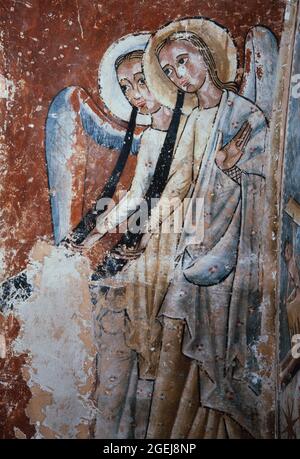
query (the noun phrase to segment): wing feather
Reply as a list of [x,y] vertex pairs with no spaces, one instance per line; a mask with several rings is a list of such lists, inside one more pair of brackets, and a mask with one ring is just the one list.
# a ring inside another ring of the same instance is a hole
[[[105,147],[111,149],[121,150],[124,141],[125,131],[119,132],[111,126],[108,122],[101,120],[97,114],[92,109],[88,103],[82,102],[80,108],[80,114],[83,127],[86,132],[96,143]],[[134,136],[134,137],[131,149],[131,154],[137,154],[139,149],[140,141],[140,136]]]
[[[64,89],[55,97],[50,106],[46,123],[46,155],[54,237],[55,243],[59,244],[82,219],[85,207],[84,202],[89,156],[89,151],[95,158],[95,149],[98,156],[105,159],[101,166],[101,170],[97,171],[98,182],[96,187],[99,195],[109,178],[114,165],[122,148],[126,131],[122,128],[112,126],[84,89],[77,87],[69,87]],[[136,155],[138,151],[140,142],[140,136],[134,136],[131,149],[131,154]]]

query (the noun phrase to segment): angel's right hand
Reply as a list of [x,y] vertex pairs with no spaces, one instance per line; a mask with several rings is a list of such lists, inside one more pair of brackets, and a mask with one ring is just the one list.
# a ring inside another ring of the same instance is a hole
[[244,150],[250,140],[252,132],[251,124],[247,121],[245,121],[242,126],[239,130],[237,134],[226,145],[222,146],[223,140],[223,136],[221,131],[219,134],[216,151],[216,156],[215,160],[218,167],[223,170],[229,169],[235,165],[240,159],[244,152]]
[[93,230],[84,240],[81,244],[76,244],[71,238],[66,241],[65,245],[64,243],[65,247],[69,248],[77,252],[82,253],[91,249],[95,244],[98,241],[105,235]]
[[83,250],[89,250],[107,233],[101,233],[93,231],[93,232],[89,234],[82,244],[79,245],[80,248],[81,246]]

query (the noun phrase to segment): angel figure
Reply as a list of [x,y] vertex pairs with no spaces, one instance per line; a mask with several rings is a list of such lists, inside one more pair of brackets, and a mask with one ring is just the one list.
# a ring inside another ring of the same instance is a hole
[[[68,87],[61,91],[54,99],[50,107],[46,124],[46,154],[51,204],[54,238],[56,244],[60,244],[65,238],[69,238],[73,243],[78,244],[82,243],[95,227],[97,215],[101,214],[105,209],[99,209],[99,200],[106,198],[116,198],[116,190],[128,188],[128,183],[123,176],[130,174],[135,165],[137,155],[140,145],[140,135],[135,128],[147,126],[149,122],[149,117],[139,110],[139,101],[133,98],[130,101],[120,87],[115,93],[111,93],[111,85],[106,81],[107,69],[114,68],[114,62],[108,60],[99,67],[99,86],[101,99],[108,107],[110,115],[116,113],[120,116],[111,116],[110,120],[96,105],[84,89],[77,87]],[[136,38],[132,36],[127,38],[129,48],[133,42],[136,54],[142,53],[144,43],[150,35],[144,32]],[[116,74],[110,74],[113,83],[116,79]],[[158,103],[152,100],[149,104],[154,103],[156,111]],[[127,124],[127,130],[123,129]]]
[[[149,41],[144,58],[144,68],[149,88],[163,104],[170,108],[174,107],[178,89],[185,92],[183,111],[190,114],[181,141],[192,154],[186,153],[197,166],[190,206],[192,210],[185,215],[193,217],[193,210],[198,199],[204,200],[204,236],[186,230],[185,220],[176,255],[177,264],[174,275],[158,315],[163,324],[162,349],[152,400],[147,438],[238,438],[259,436],[260,385],[258,345],[260,334],[260,323],[262,262],[260,258],[260,226],[263,219],[267,126],[272,107],[272,90],[274,75],[270,70],[276,69],[277,43],[272,33],[262,27],[255,27],[249,33],[246,45],[251,51],[251,64],[245,73],[240,95],[236,83],[237,61],[236,48],[228,31],[210,19],[192,18],[173,22],[159,30]],[[257,72],[257,64],[262,72]]]
[[[118,107],[119,119],[114,118],[99,108],[85,90],[77,86],[66,87],[54,97],[49,108],[46,121],[45,138],[46,160],[49,188],[54,244],[74,245],[82,243],[95,227],[97,215],[107,209],[97,209],[97,202],[103,198],[111,198],[118,199],[118,193],[127,189],[133,176],[142,131],[149,122],[149,118],[138,111],[138,105],[134,100],[131,106],[121,88],[113,95],[110,90],[110,85],[106,83],[107,95],[100,88],[101,100],[106,97],[111,100],[113,114],[114,106]],[[20,273],[1,284],[0,307],[4,309],[10,308],[15,300],[24,300],[30,297],[33,287],[28,281],[26,269]],[[134,39],[134,51],[141,52],[149,34],[145,33]],[[114,234],[104,247],[110,249],[119,238]],[[97,253],[94,262],[95,267],[99,262],[99,253]],[[114,62],[107,62],[107,67],[114,66]],[[111,199],[110,208],[115,204]],[[100,257],[104,255],[100,249]]]
[[[190,171],[191,158],[186,160],[179,149],[173,154],[186,120],[180,113],[184,94],[178,90],[176,107],[172,111],[159,103],[148,89],[142,67],[143,51],[150,36],[146,33],[128,35],[112,44],[103,57],[99,69],[100,95],[107,109],[119,122],[112,122],[93,102],[84,89],[77,87],[64,88],[54,99],[50,107],[46,124],[46,150],[54,239],[57,245],[63,244],[76,250],[93,252],[98,241],[106,234],[127,220],[139,207],[140,201],[145,200],[151,211],[147,213],[146,228],[137,234],[127,231],[120,237],[120,233],[114,235],[99,261],[99,268],[93,278],[93,285],[99,293],[93,296],[95,303],[95,324],[96,340],[99,350],[97,366],[98,374],[97,394],[98,414],[95,427],[95,437],[132,436],[133,425],[131,417],[132,406],[136,403],[136,393],[147,393],[140,399],[140,406],[147,407],[136,411],[141,414],[140,427],[147,418],[149,395],[157,366],[160,345],[161,325],[155,318],[168,285],[179,234],[155,232],[161,221],[169,218],[169,207],[151,207],[153,199],[162,201],[171,194],[173,199],[182,199],[188,191],[191,182]],[[132,174],[137,154],[138,158],[134,177],[129,191],[114,208],[114,201],[106,208],[101,206],[107,198],[115,197],[120,184],[127,188],[126,176]],[[132,388],[137,385],[138,375],[142,381],[131,397]],[[136,136],[136,127],[149,126]],[[26,272],[19,276],[23,283],[26,287]],[[127,123],[127,131],[119,125]],[[12,280],[13,291],[17,279]],[[143,436],[143,427],[140,428],[139,435]]]
[[[99,350],[97,395],[99,414],[96,421],[95,436],[99,438],[117,438],[129,436],[143,436],[150,402],[149,395],[155,378],[160,348],[161,324],[156,318],[172,274],[179,232],[164,232],[160,230],[162,222],[172,225],[175,218],[180,220],[181,214],[180,206],[191,185],[191,169],[192,159],[185,156],[186,149],[180,147],[179,139],[187,118],[180,115],[184,96],[181,90],[177,92],[175,107],[171,110],[159,103],[148,88],[143,69],[143,52],[134,44],[144,42],[141,48],[146,47],[149,36],[141,34],[127,36],[114,43],[105,53],[100,65],[100,84],[102,97],[108,109],[120,118],[125,120],[134,105],[138,108],[138,116],[149,117],[150,123],[141,135],[137,163],[131,187],[114,208],[97,217],[96,226],[81,244],[81,250],[91,250],[99,240],[129,219],[128,228],[113,251],[109,252],[97,271],[93,284],[98,291],[96,309]],[[150,206],[145,221],[138,232],[133,232],[131,223],[143,202]],[[129,101],[126,116],[117,108],[116,97],[120,93]],[[178,204],[170,208],[168,197]],[[133,422],[139,426],[134,429]]]

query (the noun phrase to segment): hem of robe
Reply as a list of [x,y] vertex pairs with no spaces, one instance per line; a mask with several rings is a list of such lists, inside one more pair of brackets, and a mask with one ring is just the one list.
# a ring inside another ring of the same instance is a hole
[[[248,428],[224,410],[218,410],[213,406],[201,399],[200,383],[202,375],[198,364],[195,360],[185,356],[181,351],[181,344],[185,326],[184,320],[168,318],[166,334],[163,339],[163,348],[167,345],[169,349],[162,350],[160,365],[160,377],[156,380],[146,438],[163,438],[167,439],[192,438],[255,438]],[[210,420],[214,419],[218,420],[216,431],[203,416],[203,411],[208,411]],[[185,362],[181,368],[182,375],[177,383],[178,372],[176,362]],[[221,424],[226,421],[232,425],[229,430],[234,431],[233,435]],[[174,367],[165,367],[166,359],[171,359]],[[171,344],[175,338],[175,348]],[[181,336],[177,333],[181,329]]]
[[[214,402],[210,402],[203,399],[201,399],[201,406],[205,408],[211,409],[225,414],[232,418],[236,422],[244,429],[254,438],[260,438],[261,436],[259,426],[253,427],[253,424],[259,424],[254,422],[250,423],[245,422],[245,414],[241,413],[240,410],[236,409],[234,404],[229,402],[224,405],[224,400],[215,400]],[[181,318],[177,316],[169,314],[161,313],[160,316],[164,316],[169,319],[176,320],[180,320],[185,322],[182,333],[182,343],[187,324],[187,323],[184,317]],[[183,350],[179,351],[186,357],[193,361],[197,363],[197,366],[201,366],[201,362],[197,360],[192,356]],[[217,385],[215,383],[210,392],[208,396],[212,396],[213,392],[217,389]],[[208,373],[204,370],[210,380],[213,381]],[[257,402],[257,400],[253,400],[252,406]],[[239,380],[234,380],[235,385]],[[251,390],[249,387],[250,394],[253,395]],[[249,394],[247,390],[247,395]],[[163,332],[164,334],[164,327]]]
[[[258,425],[261,401],[259,397],[250,386],[248,374],[244,374],[238,379],[232,377],[228,379],[224,378],[221,382],[222,386],[232,387],[234,393],[238,395],[241,400],[241,407],[246,408],[245,411],[237,408],[234,403],[228,400],[220,399],[217,394],[218,388],[216,383],[218,379],[214,377],[213,365],[209,365],[209,361],[197,361],[203,365],[209,377],[215,384],[215,388],[208,393],[208,397],[213,397],[215,402],[209,403],[204,403],[207,407],[231,414],[237,421],[240,424],[256,438],[260,436]],[[234,362],[238,361],[241,368],[245,369],[247,360],[250,354],[246,340],[247,333],[246,328],[247,318],[243,316],[243,311],[237,310],[239,290],[237,290],[237,295],[232,295],[229,306],[229,314],[233,314],[231,321],[237,320],[238,317],[243,323],[243,327],[239,329],[237,334],[234,328],[228,330],[229,337],[227,345],[229,346],[224,357],[226,372],[230,373],[230,368],[234,368]],[[264,179],[260,176],[243,173],[241,192],[242,206],[240,210],[241,214],[241,220],[244,221],[247,216],[247,209],[249,213],[254,205],[255,196],[246,205],[245,198],[247,186],[264,186]],[[193,327],[193,323],[189,323],[190,317],[186,315],[186,311],[180,312],[180,307],[171,308],[163,304],[159,314],[171,318],[184,320],[186,324],[188,334],[186,340],[191,345],[195,336]],[[237,260],[237,267],[244,260],[245,254],[240,255],[242,250],[246,250],[246,256],[250,256],[247,252],[247,248],[240,248],[241,240],[245,235],[240,237]],[[232,290],[234,294],[234,286],[240,281],[242,272],[234,272],[232,283]],[[257,265],[254,272],[260,277],[262,268],[259,258],[255,262]],[[253,298],[244,298],[244,316]],[[191,283],[190,288],[194,289],[193,303],[196,301],[197,289],[202,287],[194,286]],[[183,349],[183,353],[189,358],[197,360],[196,356]],[[253,227],[253,223],[247,230],[248,234]],[[243,235],[244,227],[241,227],[241,235]],[[245,401],[247,401],[247,406],[245,407]],[[256,245],[259,247],[259,240]]]

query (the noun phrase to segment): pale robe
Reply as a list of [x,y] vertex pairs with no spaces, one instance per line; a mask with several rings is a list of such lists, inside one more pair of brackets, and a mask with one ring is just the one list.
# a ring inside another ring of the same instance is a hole
[[[260,258],[260,226],[263,220],[265,144],[267,131],[267,125],[264,115],[255,105],[242,97],[229,91],[224,91],[212,131],[203,156],[192,199],[204,198],[204,240],[194,246],[190,235],[182,232],[177,255],[178,261],[173,279],[159,313],[167,335],[163,339],[161,357],[153,397],[147,438],[184,438],[242,437],[248,433],[255,437],[259,437],[260,381],[259,352],[262,262]],[[237,164],[241,171],[241,185],[235,182],[216,166],[215,157],[219,132],[223,132],[223,147],[233,138],[247,119],[251,123],[252,129],[251,137],[240,160]],[[190,146],[197,151],[197,139],[201,136],[195,123],[195,143]],[[188,274],[198,283],[192,283],[186,278]],[[178,364],[173,366],[169,362]]]
[[[136,373],[136,364],[133,351],[138,353],[138,377],[153,380],[156,376],[161,340],[161,325],[156,317],[173,274],[175,253],[182,223],[182,210],[180,204],[170,216],[169,199],[177,198],[177,202],[181,202],[189,192],[193,179],[193,151],[179,139],[186,119],[182,117],[177,136],[177,142],[167,182],[158,205],[152,210],[148,225],[153,233],[144,252],[135,260],[128,263],[121,272],[111,278],[104,278],[99,281],[100,286],[110,286],[106,294],[101,294],[96,307],[96,330],[99,349],[99,365],[98,404],[100,412],[96,437],[112,438],[132,435],[126,421],[122,429],[122,418],[130,389],[135,383],[130,382]],[[113,229],[125,220],[135,211],[145,195],[154,173],[156,164],[166,136],[165,131],[148,128],[143,132],[135,174],[130,190],[108,215],[97,220],[97,230],[102,233]],[[130,402],[134,403],[135,391],[133,387]],[[175,232],[171,228],[176,224],[179,231]],[[127,418],[132,415],[130,409]],[[166,227],[171,229],[165,232]]]

